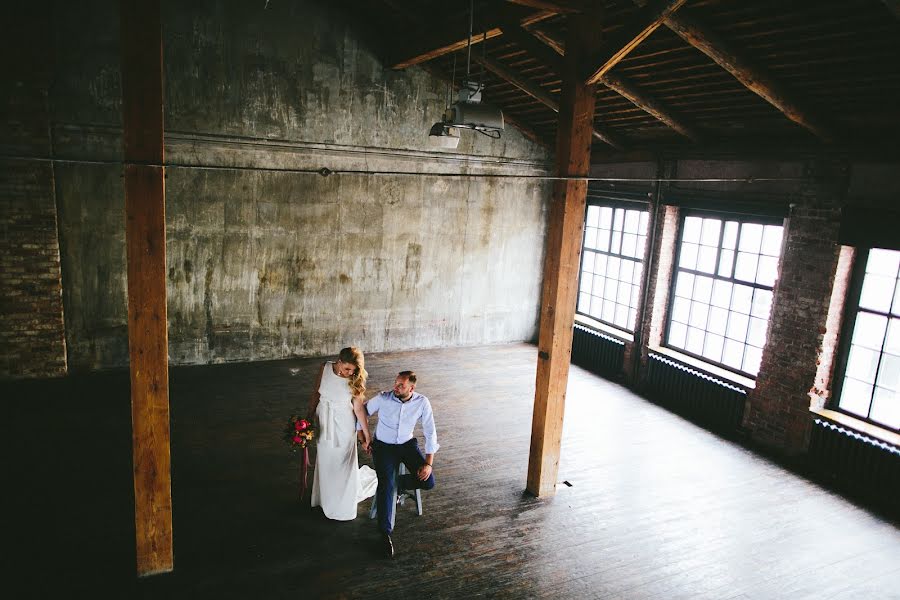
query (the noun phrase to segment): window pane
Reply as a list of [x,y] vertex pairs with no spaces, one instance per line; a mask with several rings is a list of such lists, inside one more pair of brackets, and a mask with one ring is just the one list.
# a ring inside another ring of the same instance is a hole
[[615,209],[613,224],[613,230],[616,231],[621,232],[623,229],[624,213],[624,209],[619,209]]
[[891,314],[900,316],[900,279],[898,279],[896,283]]
[[700,355],[702,352],[705,334],[704,330],[692,327],[688,327],[686,350],[692,353]]
[[631,329],[636,326],[636,309],[633,308],[629,309],[628,324],[628,328]]
[[733,285],[731,282],[720,280],[716,280],[713,286],[713,289],[711,297],[711,304],[718,307],[727,308],[730,306]]
[[733,293],[731,306],[731,310],[745,314],[749,314],[751,309],[751,301],[753,294],[753,288],[742,285],[734,285],[733,289]]
[[649,217],[649,211],[641,211],[640,213],[639,234],[646,235],[648,227]]
[[734,252],[731,250],[722,250],[719,262],[718,276],[731,278],[734,258]]
[[695,280],[693,299],[708,304],[710,303],[712,292],[713,282],[712,278],[700,276],[697,276]]
[[596,242],[595,248],[604,252],[609,251],[610,231],[605,229],[599,229],[598,232]]
[[700,243],[707,246],[718,247],[719,243],[719,234],[721,226],[721,220],[708,218],[703,219]]
[[633,309],[639,305],[640,297],[640,287],[637,285],[632,285],[632,291],[631,300],[629,304]]
[[640,212],[636,210],[627,210],[625,214],[624,230],[625,232],[634,234],[638,233],[638,228],[640,220]]
[[846,375],[870,384],[874,383],[879,360],[879,351],[866,348],[861,346],[851,345],[846,372]]
[[884,341],[885,331],[887,323],[887,318],[882,316],[863,312],[858,312],[852,339],[852,344],[874,349],[880,352]]
[[737,369],[741,369],[743,358],[743,344],[739,342],[730,339],[726,339],[724,349],[722,362],[728,366]]
[[693,289],[695,277],[693,274],[681,272],[677,274],[676,282],[675,295],[679,297],[690,298],[693,294]]
[[585,248],[591,249],[596,248],[597,240],[597,229],[591,227],[587,227],[585,234],[585,243],[584,241]]
[[590,295],[587,293],[580,293],[578,298],[577,307],[578,312],[588,312],[590,304]]
[[683,242],[695,243],[699,243],[702,226],[702,219],[697,217],[686,217],[685,220],[683,234],[682,238]]
[[598,227],[599,221],[600,207],[593,205],[588,207],[587,211],[586,220],[586,226],[591,227]]
[[756,317],[767,320],[770,314],[773,292],[768,290],[754,290],[751,310],[751,314]]
[[758,255],[743,252],[739,252],[735,268],[735,279],[751,282],[755,282],[756,276],[758,259]]
[[884,346],[884,351],[893,354],[900,354],[900,319],[892,318],[889,323],[887,337]]
[[602,297],[596,296],[592,296],[591,304],[591,308],[590,315],[598,319],[602,318],[602,311],[603,301]]
[[604,290],[604,286],[606,278],[601,275],[593,275],[593,285],[591,293],[596,296],[602,296]]
[[632,286],[626,283],[620,282],[618,287],[617,300],[618,303],[625,305],[626,309],[631,296],[631,292]]
[[684,324],[676,322],[672,322],[670,327],[668,343],[672,346],[680,348],[684,348],[686,340],[687,328]]
[[618,231],[613,231],[611,235],[610,250],[608,250],[612,253],[621,253],[621,240],[622,234]]
[[898,268],[900,268],[900,251],[896,251],[874,248],[870,250],[866,266],[866,273],[885,275],[896,277],[898,273]]
[[762,349],[750,346],[746,346],[742,370],[755,376],[758,372],[761,360]]
[[894,391],[900,391],[900,356],[889,354],[882,354],[881,361],[879,368],[878,377],[876,384],[880,387]]
[[690,301],[683,298],[675,298],[671,320],[687,324],[690,310]]
[[680,267],[693,270],[696,268],[696,264],[698,251],[698,245],[691,243],[686,243],[681,246],[679,265]]
[[626,256],[635,257],[637,256],[636,248],[637,244],[637,235],[633,234],[627,233],[623,237],[622,244],[622,248],[621,253]]
[[722,248],[734,250],[736,246],[737,233],[738,229],[738,222],[734,221],[730,221],[726,223],[723,235]]
[[607,300],[614,301],[616,297],[618,289],[618,281],[612,278],[608,278],[605,285],[603,293],[603,297]]
[[615,279],[619,279],[620,266],[622,262],[620,258],[616,257],[609,257],[607,262],[606,275],[611,278]]
[[628,260],[621,260],[620,266],[619,277],[620,281],[627,282],[631,283],[635,262]]
[[766,336],[767,320],[756,318],[751,318],[747,338],[748,344],[759,348],[763,348],[765,344]]
[[728,311],[723,308],[712,307],[710,310],[707,327],[708,331],[723,336],[725,335],[728,318]]
[[761,250],[762,254],[773,257],[778,257],[781,253],[781,249],[783,233],[783,226],[766,225],[764,228]]
[[607,255],[603,254],[596,254],[594,261],[594,272],[600,274],[605,274],[607,265]]
[[739,250],[743,252],[752,253],[760,253],[763,225],[754,223],[743,223],[741,227],[739,243]]
[[615,306],[614,302],[608,300],[604,300],[602,309],[601,318],[606,321],[611,323],[614,322]]
[[840,406],[842,409],[863,417],[867,417],[871,398],[873,390],[873,386],[858,380],[851,377],[845,377],[841,395]]
[[696,302],[693,302],[691,305],[690,319],[689,324],[694,327],[705,329],[706,327],[709,310],[709,305]]
[[616,307],[614,322],[617,326],[624,328],[628,327],[628,306],[619,304]]
[[582,273],[580,285],[580,291],[584,293],[590,293],[592,285],[593,277],[590,273]]
[[633,283],[639,285],[642,283],[642,262],[636,262],[635,265],[632,280]]
[[601,207],[600,212],[600,227],[607,230],[611,229],[612,221],[612,217],[613,209],[610,207]]
[[859,303],[860,307],[881,312],[888,312],[893,298],[896,279],[894,275],[888,276],[868,272],[865,276]]
[[638,238],[637,246],[635,250],[635,258],[643,259],[645,253],[646,239],[646,235],[639,235]]
[[707,333],[702,355],[707,358],[716,362],[721,362],[722,353],[724,345],[725,338],[720,335],[716,335]]
[[716,264],[717,250],[715,247],[701,246],[700,245],[697,263],[697,270],[711,274],[715,272]]
[[872,403],[870,418],[893,429],[900,428],[900,392],[879,387],[876,387]]
[[771,287],[774,286],[777,276],[777,269],[778,259],[775,257],[765,256],[761,256],[759,260],[758,270],[756,280],[759,284]]
[[742,342],[746,341],[749,318],[747,315],[732,312],[729,317],[726,335],[728,338]]

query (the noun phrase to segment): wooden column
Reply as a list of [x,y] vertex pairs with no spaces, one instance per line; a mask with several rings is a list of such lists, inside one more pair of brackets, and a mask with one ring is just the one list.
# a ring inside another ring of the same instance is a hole
[[[555,493],[558,470],[566,389],[569,370],[587,185],[587,181],[559,181],[554,184],[544,265],[536,384],[527,485],[527,490],[535,496],[546,496]],[[588,176],[590,167],[590,156],[595,100],[595,86],[584,83],[580,68],[595,45],[591,34],[583,25],[587,19],[569,19],[557,138],[557,173],[561,176]]]
[[124,149],[129,343],[133,437],[133,460],[137,569],[140,576],[173,570],[173,550],[167,348],[165,197],[163,159],[163,81],[160,9],[158,0],[135,2],[121,0],[121,22]]

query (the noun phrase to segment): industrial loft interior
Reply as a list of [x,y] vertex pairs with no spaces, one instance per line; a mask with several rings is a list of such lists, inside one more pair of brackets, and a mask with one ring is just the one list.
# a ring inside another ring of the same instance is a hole
[[196,0],[54,0],[4,5],[0,179],[0,394],[3,410],[3,584],[8,598],[325,598],[900,599],[900,41],[898,0]]

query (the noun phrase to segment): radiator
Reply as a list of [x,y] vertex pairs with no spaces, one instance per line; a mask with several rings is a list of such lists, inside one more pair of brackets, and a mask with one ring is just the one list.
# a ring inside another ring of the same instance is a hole
[[609,378],[617,378],[621,375],[623,368],[625,346],[624,342],[605,335],[597,331],[576,324],[574,327],[571,359],[572,363],[591,371]]
[[824,474],[846,489],[893,504],[893,508],[900,512],[900,448],[885,443],[819,418],[814,418],[811,433],[808,457],[814,470]]
[[739,430],[745,410],[746,390],[707,375],[657,354],[650,353],[646,383],[646,394],[651,400],[708,428],[724,434],[732,434]]

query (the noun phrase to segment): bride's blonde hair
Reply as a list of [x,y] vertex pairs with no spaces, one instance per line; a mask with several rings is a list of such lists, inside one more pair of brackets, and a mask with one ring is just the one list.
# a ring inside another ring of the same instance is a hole
[[356,368],[354,372],[348,379],[348,383],[353,397],[361,396],[365,393],[368,374],[365,368],[365,362],[363,352],[359,349],[355,347],[348,347],[342,349],[339,354],[340,361],[354,365]]

